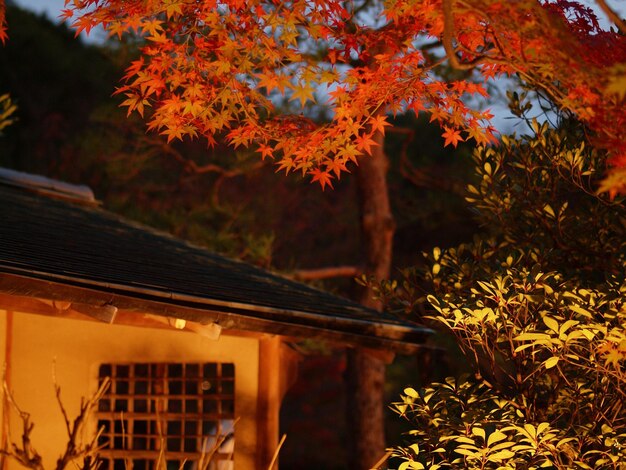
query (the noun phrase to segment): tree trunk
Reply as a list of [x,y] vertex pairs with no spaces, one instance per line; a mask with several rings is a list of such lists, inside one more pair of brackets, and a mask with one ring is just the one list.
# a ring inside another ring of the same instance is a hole
[[[348,420],[351,443],[350,456],[350,470],[368,470],[381,458],[385,451],[384,416],[384,401],[385,363],[380,359],[371,355],[364,349],[356,349],[348,351],[347,379],[348,383]],[[392,242],[395,229],[395,224],[390,207],[387,180],[388,161],[383,149],[384,136],[380,132],[374,137],[379,145],[375,147],[371,157],[366,156],[360,159],[357,176],[359,190],[361,214],[361,229],[366,259],[365,274],[380,280],[388,278],[390,274],[392,255]],[[373,299],[373,292],[365,288],[360,300],[363,305],[380,311],[382,307],[381,303]]]

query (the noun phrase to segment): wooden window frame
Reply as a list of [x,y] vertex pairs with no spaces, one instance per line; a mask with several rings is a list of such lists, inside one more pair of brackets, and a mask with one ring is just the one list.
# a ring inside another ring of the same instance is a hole
[[[233,363],[204,362],[200,363],[142,362],[138,363],[106,363],[100,365],[98,375],[100,382],[107,376],[111,381],[111,385],[100,402],[97,414],[98,428],[103,430],[98,441],[102,448],[100,452],[101,470],[205,470],[233,468],[225,463],[233,459],[235,407],[235,367]],[[205,469],[197,469],[199,463],[217,447],[211,462]]]

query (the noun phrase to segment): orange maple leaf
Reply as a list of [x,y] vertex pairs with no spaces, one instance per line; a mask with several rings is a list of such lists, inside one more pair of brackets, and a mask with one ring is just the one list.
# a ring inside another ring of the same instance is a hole
[[311,184],[318,181],[324,191],[326,184],[333,190],[333,186],[331,181],[333,178],[331,174],[326,170],[326,171],[316,168],[309,171],[312,176]]
[[444,126],[445,131],[442,135],[445,139],[444,146],[447,146],[451,144],[456,148],[459,141],[464,141],[459,130],[454,129]]
[[371,155],[371,146],[376,146],[380,144],[370,138],[372,134],[360,134],[356,139],[356,143],[357,149],[364,151],[366,153]]
[[349,171],[344,162],[340,160],[336,159],[332,160],[326,164],[327,171],[333,172],[337,178],[338,179],[340,179],[341,173],[342,172],[349,172]]
[[274,158],[273,157],[273,153],[274,149],[270,146],[264,144],[260,144],[258,147],[257,152],[261,153],[261,157],[263,161],[266,157]]
[[372,128],[372,132],[380,131],[384,136],[385,132],[385,127],[392,125],[386,121],[386,116],[381,114],[380,115],[374,116],[370,118],[369,123],[371,124]]
[[[243,0],[226,0],[224,10],[215,8],[216,1],[184,0],[66,0],[63,16],[76,18],[73,25],[80,31],[107,24],[112,35],[122,35],[125,30],[140,29],[146,41],[141,51],[143,60],[134,62],[125,74],[125,85],[116,92],[128,95],[124,105],[141,113],[144,107],[151,106],[149,126],[161,130],[168,119],[179,120],[183,130],[172,129],[167,137],[200,133],[211,142],[223,131],[249,126],[276,150],[290,146],[299,149],[297,162],[284,162],[284,170],[321,168],[334,177],[336,171],[326,168],[324,158],[331,155],[345,162],[363,152],[371,153],[374,132],[384,134],[388,121],[384,113],[408,108],[416,112],[426,111],[442,126],[445,146],[474,138],[480,145],[495,142],[494,131],[488,124],[489,113],[475,114],[461,98],[466,95],[486,96],[486,79],[517,71],[553,96],[556,105],[571,110],[597,133],[599,142],[612,153],[624,151],[622,135],[626,118],[621,90],[622,65],[626,60],[626,35],[604,31],[599,36],[592,25],[565,16],[565,11],[578,1],[558,0],[549,2],[492,0],[488,2],[456,2],[452,12],[451,44],[456,44],[457,63],[468,65],[477,64],[471,77],[480,75],[480,84],[464,79],[449,84],[430,74],[431,66],[412,39],[417,33],[441,38],[447,25],[439,1],[387,2],[380,13],[390,21],[389,28],[363,28],[355,33],[348,27],[353,18],[342,2],[321,0],[290,2],[288,8],[271,8],[272,2],[247,2]],[[316,90],[325,88],[335,115],[331,122],[312,125],[294,114],[282,119],[265,119],[278,111],[267,95],[291,91],[290,100],[301,107],[315,101]],[[248,145],[257,141],[248,133],[235,133],[230,141],[231,145]],[[310,52],[310,41],[301,39],[323,40],[329,47],[314,58]],[[172,95],[183,95],[190,104],[170,107]],[[1,8],[5,0],[0,0],[0,41],[7,37]],[[365,64],[346,69],[327,65],[354,61]],[[312,177],[325,186],[331,183],[321,170]],[[325,138],[313,143],[314,133],[323,128]],[[481,9],[470,9],[465,3],[481,3]],[[198,35],[198,24],[211,33]],[[498,47],[484,47],[498,37]],[[564,28],[554,28],[550,15]],[[269,150],[260,150],[262,156],[269,156]],[[207,103],[201,111],[199,103]]]

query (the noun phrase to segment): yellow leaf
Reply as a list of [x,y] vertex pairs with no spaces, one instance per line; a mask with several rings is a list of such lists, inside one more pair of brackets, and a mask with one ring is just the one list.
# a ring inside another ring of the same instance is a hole
[[551,206],[548,204],[546,204],[543,209],[550,217],[555,218],[555,213]]
[[559,331],[559,324],[557,320],[546,315],[546,316],[543,317],[543,320],[547,327],[551,330],[558,333]]
[[569,305],[569,309],[579,314],[585,316],[583,317],[591,318],[591,313],[587,310],[575,304]]
[[604,357],[605,362],[608,366],[608,364],[612,364],[616,366],[618,366],[620,361],[626,359],[626,354],[625,354],[621,352],[616,348],[611,348],[608,352]]
[[481,428],[477,427],[475,427],[471,429],[473,435],[480,437],[483,439],[485,439],[485,430]]
[[455,452],[462,455],[469,456],[474,456],[476,453],[477,452],[466,449],[460,448],[458,448],[453,451]]
[[559,330],[559,333],[562,334],[566,333],[569,328],[578,324],[579,322],[575,320],[567,320],[567,321],[563,323]]
[[515,453],[509,450],[503,450],[490,455],[489,454],[488,460],[491,461],[496,462],[500,462],[503,460],[508,459],[514,456],[516,454]]
[[559,357],[558,357],[555,356],[550,358],[544,362],[544,365],[546,369],[549,369],[555,366],[559,361]]
[[512,442],[502,442],[493,446],[489,446],[491,451],[493,452],[508,448],[513,446],[515,444]]
[[525,432],[531,439],[535,440],[537,435],[536,430],[536,428],[531,424],[526,423],[528,424],[524,424],[524,428]]
[[503,440],[508,436],[502,432],[497,430],[490,434],[490,435],[487,441],[487,446],[491,447],[494,444]]

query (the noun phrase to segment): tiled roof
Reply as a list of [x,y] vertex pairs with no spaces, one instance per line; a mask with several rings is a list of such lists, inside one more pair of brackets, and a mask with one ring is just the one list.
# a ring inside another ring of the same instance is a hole
[[[226,258],[150,228],[131,222],[91,204],[77,204],[25,189],[0,184],[0,291],[15,291],[15,283],[6,279],[21,279],[22,290],[27,292],[29,280],[49,287],[51,293],[57,287],[81,289],[101,299],[103,294],[111,294],[111,304],[124,299],[133,299],[133,305],[148,309],[157,304],[166,308],[161,311],[180,311],[189,320],[221,322],[223,326],[300,336],[313,332],[335,333],[338,338],[370,339],[384,344],[388,342],[420,343],[429,334],[428,330],[385,313],[379,313],[344,299],[284,278],[248,264]],[[208,316],[203,315],[204,311],[213,313]],[[42,295],[40,286],[36,293]],[[224,314],[216,317],[215,312]]]

